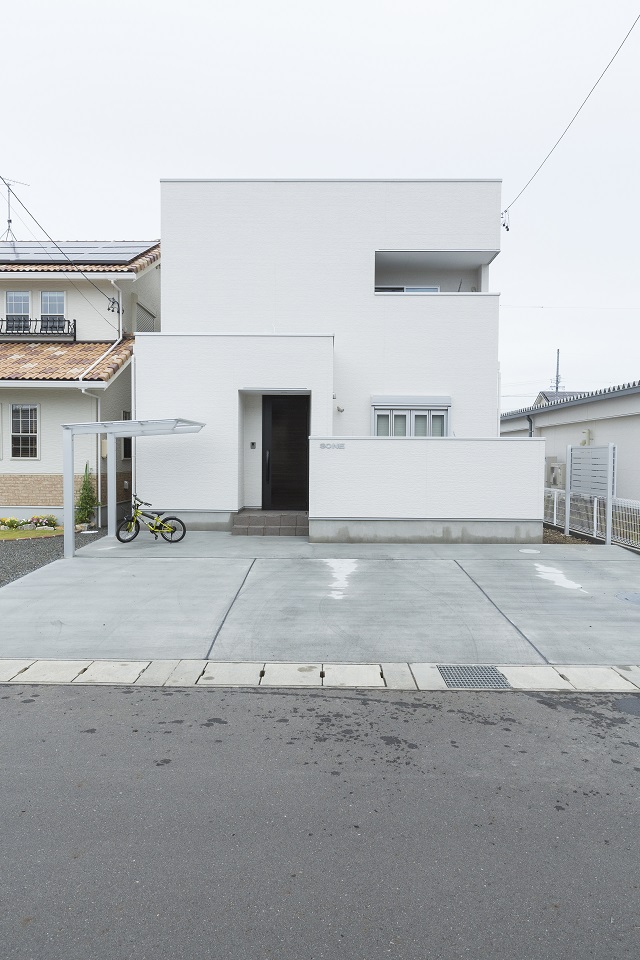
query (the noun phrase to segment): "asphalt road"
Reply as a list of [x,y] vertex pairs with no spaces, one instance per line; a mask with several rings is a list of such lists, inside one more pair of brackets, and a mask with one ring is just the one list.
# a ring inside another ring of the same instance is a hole
[[640,831],[638,825],[640,696],[374,692],[89,688],[0,686],[2,847],[0,944],[3,960],[178,960],[196,958],[263,960],[455,960],[619,960],[637,957],[640,940]]

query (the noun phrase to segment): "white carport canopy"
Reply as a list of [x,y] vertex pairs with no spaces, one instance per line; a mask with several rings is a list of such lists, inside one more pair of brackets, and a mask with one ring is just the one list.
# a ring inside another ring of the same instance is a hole
[[74,452],[73,440],[76,435],[96,434],[107,434],[107,502],[108,536],[115,536],[116,526],[116,437],[136,437],[178,434],[199,432],[205,423],[180,418],[160,420],[134,420],[93,422],[70,424],[63,424],[63,512],[64,534],[64,558],[70,558],[74,556],[75,533]]

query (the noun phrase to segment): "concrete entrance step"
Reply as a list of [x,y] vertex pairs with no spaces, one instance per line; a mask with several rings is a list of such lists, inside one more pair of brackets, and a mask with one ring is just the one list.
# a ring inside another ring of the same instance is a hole
[[294,511],[242,510],[235,515],[232,530],[232,535],[259,536],[308,536],[309,530],[308,511]]

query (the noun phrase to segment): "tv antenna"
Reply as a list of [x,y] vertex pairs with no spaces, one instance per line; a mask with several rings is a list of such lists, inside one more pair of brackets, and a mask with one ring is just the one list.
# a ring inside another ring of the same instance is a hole
[[0,241],[17,241],[12,229],[11,207],[12,185],[17,184],[26,186],[30,185],[19,181],[9,180],[3,179],[7,189],[7,228],[3,235],[0,237]]

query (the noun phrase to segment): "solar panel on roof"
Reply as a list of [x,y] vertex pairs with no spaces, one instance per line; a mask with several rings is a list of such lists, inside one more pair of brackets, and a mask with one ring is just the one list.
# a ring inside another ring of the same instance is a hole
[[39,242],[0,241],[0,263],[20,263],[24,264],[61,263],[70,262],[85,264],[125,264],[145,253],[160,241],[95,241],[91,242],[81,241],[61,242],[57,245],[47,241]]

